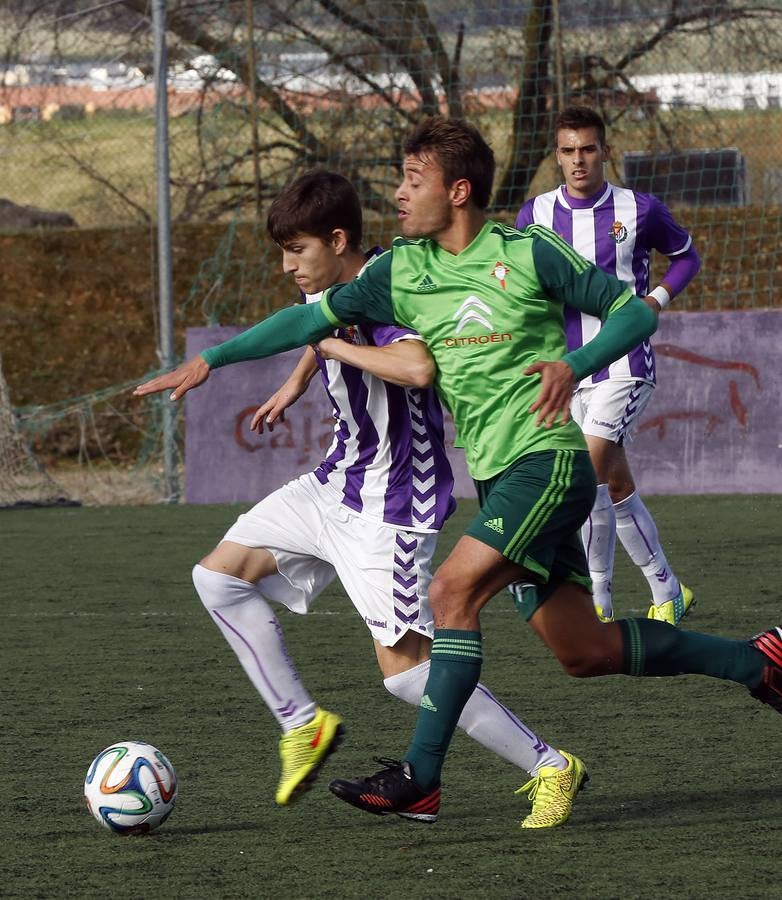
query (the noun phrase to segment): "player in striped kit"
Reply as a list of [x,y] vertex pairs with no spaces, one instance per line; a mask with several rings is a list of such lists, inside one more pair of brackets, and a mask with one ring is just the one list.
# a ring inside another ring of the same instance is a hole
[[[573,106],[562,111],[555,122],[557,160],[566,184],[527,201],[517,216],[516,227],[522,230],[533,223],[551,228],[590,261],[621,280],[658,312],[693,279],[701,263],[687,231],[677,224],[668,208],[654,196],[615,186],[604,179],[604,166],[610,153],[603,119],[589,107]],[[617,534],[633,562],[643,571],[653,596],[647,617],[677,624],[693,604],[693,592],[678,580],[665,556],[654,520],[637,492],[625,450],[654,391],[656,379],[654,350],[648,339],[606,368],[580,381],[574,394],[571,413],[584,432],[599,484],[594,506],[582,530],[593,586],[593,598],[598,615],[606,621],[613,620],[612,579]],[[565,321],[568,350],[574,350],[591,340],[602,326],[599,319],[566,306]],[[653,249],[670,258],[670,264],[660,284],[649,291],[649,262]]]
[[[582,678],[618,674],[647,677],[699,674],[744,685],[755,699],[782,713],[782,627],[770,628],[746,641],[701,634],[646,617],[603,623],[594,614],[587,563],[578,531],[594,503],[595,476],[582,432],[569,416],[575,382],[601,369],[653,333],[657,315],[622,282],[591,264],[548,228],[534,225],[522,232],[486,218],[494,172],[494,154],[477,129],[463,120],[435,117],[421,122],[404,146],[403,179],[396,192],[402,236],[359,277],[325,291],[320,304],[292,306],[134,389],[137,396],[168,390],[173,401],[204,382],[214,368],[268,356],[319,340],[346,323],[401,325],[419,332],[438,364],[437,388],[452,413],[479,496],[481,507],[432,580],[428,596],[436,618],[429,671],[411,744],[403,757],[370,777],[334,780],[328,787],[340,798],[367,812],[435,822],[441,802],[440,778],[448,747],[466,704],[474,697],[482,664],[481,609],[496,593],[514,583],[517,610],[570,674]],[[565,303],[600,317],[606,324],[592,342],[566,353],[562,308]],[[572,800],[585,780],[584,766],[575,757],[559,779],[539,776],[528,784],[534,809],[550,791]]]
[[[217,548],[193,568],[193,579],[200,597],[284,732],[280,744],[282,774],[276,795],[277,804],[285,805],[306,789],[342,734],[341,718],[317,706],[296,673],[269,601],[281,603],[293,612],[306,613],[317,595],[337,576],[370,631],[386,689],[399,698],[417,706],[428,676],[433,622],[427,594],[437,533],[454,508],[452,472],[445,452],[442,409],[430,384],[435,373],[432,358],[417,334],[405,327],[372,324],[340,330],[307,349],[288,381],[258,409],[251,427],[272,429],[319,371],[335,412],[334,439],[318,468],[284,485],[237,519]],[[334,173],[319,171],[298,178],[272,203],[268,231],[283,250],[283,268],[293,276],[307,303],[319,303],[322,289],[355,278],[368,262],[361,248],[361,206],[349,181]],[[459,723],[476,740],[530,774],[551,787],[538,790],[523,827],[546,827],[566,821],[574,798],[561,795],[556,785],[574,758],[547,745],[479,683]]]

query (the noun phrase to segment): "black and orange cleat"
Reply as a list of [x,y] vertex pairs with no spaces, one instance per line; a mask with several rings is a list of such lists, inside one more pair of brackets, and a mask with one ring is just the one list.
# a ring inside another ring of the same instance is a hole
[[755,688],[750,690],[751,695],[760,701],[769,705],[778,712],[782,713],[782,628],[775,627],[756,635],[748,642],[767,658],[768,662],[764,669],[761,683]]
[[404,818],[431,824],[437,820],[440,804],[441,790],[439,785],[428,790],[420,788],[414,781],[409,763],[379,757],[376,761],[387,767],[373,775],[353,780],[335,779],[329,785],[329,790],[342,800],[364,811],[378,815],[395,814]]

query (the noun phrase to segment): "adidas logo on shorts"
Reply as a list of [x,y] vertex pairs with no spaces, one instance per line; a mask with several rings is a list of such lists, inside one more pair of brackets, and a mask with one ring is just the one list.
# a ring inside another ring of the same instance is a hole
[[504,534],[504,523],[502,518],[498,517],[484,522],[484,525],[499,534]]

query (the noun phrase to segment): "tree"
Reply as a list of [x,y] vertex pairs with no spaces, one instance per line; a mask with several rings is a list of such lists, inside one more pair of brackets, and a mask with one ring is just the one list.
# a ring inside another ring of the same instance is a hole
[[[598,105],[611,125],[631,115],[655,123],[655,131],[673,149],[679,139],[674,117],[658,115],[653,95],[635,88],[634,77],[646,65],[669,71],[684,66],[708,71],[739,55],[745,64],[770,69],[782,63],[779,38],[782,7],[748,0],[654,0],[643,13],[623,0],[518,0],[495,7],[486,2],[455,8],[444,0],[255,0],[252,44],[258,61],[254,73],[250,62],[246,0],[168,0],[169,56],[183,68],[200,56],[200,82],[172,136],[172,179],[178,220],[207,219],[250,208],[256,201],[252,159],[259,154],[262,201],[271,198],[295,173],[317,166],[338,167],[356,182],[368,208],[389,212],[404,138],[418,118],[438,112],[452,116],[467,115],[484,128],[498,154],[500,168],[494,206],[512,211],[521,204],[551,145],[551,125],[558,106],[573,100]],[[60,0],[51,20],[52,3],[22,0],[12,21],[14,55],[22,57],[23,38],[48,22],[55,36],[51,47],[61,46],[64,30],[89,29],[111,47],[111,57],[150,68],[149,0],[120,0],[124,18],[121,34],[111,28],[114,7]],[[149,206],[138,185],[122,183],[121,173],[108,172],[77,143],[61,144],[62,153],[136,217]],[[258,99],[258,140],[253,142],[250,85]]]
[[[524,199],[530,184],[551,145],[551,128],[557,102],[552,61],[554,53],[553,0],[531,0],[515,25],[494,38],[475,29],[469,34],[444,4],[419,0],[320,0],[310,3],[278,1],[268,4],[263,22],[267,46],[315,48],[322,54],[324,68],[346,79],[341,90],[332,87],[331,128],[318,128],[300,105],[301,98],[259,75],[256,83],[259,96],[283,123],[296,169],[340,162],[361,190],[371,208],[386,209],[385,170],[397,167],[403,138],[414,121],[437,112],[459,117],[466,109],[477,118],[490,118],[489,109],[473,88],[482,76],[475,47],[467,63],[468,78],[462,72],[466,44],[474,43],[492,57],[511,31],[520,51],[517,56],[506,54],[505,88],[512,100],[502,143],[509,147],[495,198],[497,209],[516,209]],[[658,0],[647,17],[630,19],[622,4],[606,0],[602,30],[619,32],[607,48],[581,26],[573,29],[564,52],[562,104],[572,99],[601,106],[609,122],[625,114],[628,108],[654,116],[654,101],[633,88],[631,71],[646,56],[681,37],[702,36],[707,47],[730,29],[729,42],[747,45],[761,59],[770,57],[763,36],[777,33],[773,23],[782,24],[781,7],[761,3]],[[250,75],[242,42],[236,40],[240,27],[238,18],[220,32],[193,25],[193,3],[182,0],[171,12],[170,29],[180,39],[218,57],[246,82]],[[362,90],[378,110],[376,117],[361,116],[367,153],[351,146],[351,116],[361,104],[350,91]],[[570,14],[594,15],[594,4],[561,3]],[[147,0],[124,0],[127,6],[142,12]],[[676,145],[674,129],[668,129],[668,142]],[[712,65],[708,48],[703,63]],[[619,15],[608,16],[611,5]],[[213,22],[214,7],[206,19]],[[210,5],[198,3],[197,11]]]

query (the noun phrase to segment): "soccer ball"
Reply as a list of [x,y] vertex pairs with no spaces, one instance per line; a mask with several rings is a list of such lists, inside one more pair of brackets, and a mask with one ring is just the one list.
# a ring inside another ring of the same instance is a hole
[[111,745],[98,754],[90,766],[84,784],[84,794],[88,809],[98,822],[106,828],[123,835],[148,833],[163,823],[173,810],[177,792],[177,781],[174,768],[164,754],[147,742],[123,741]]

